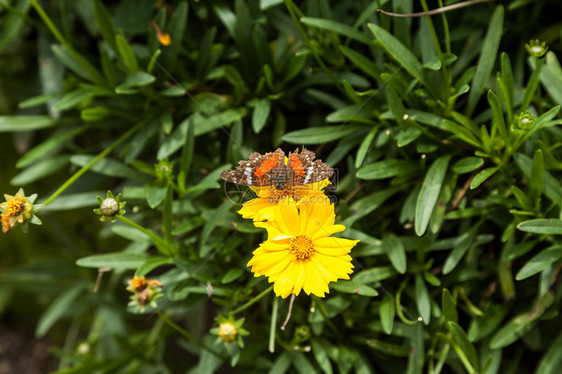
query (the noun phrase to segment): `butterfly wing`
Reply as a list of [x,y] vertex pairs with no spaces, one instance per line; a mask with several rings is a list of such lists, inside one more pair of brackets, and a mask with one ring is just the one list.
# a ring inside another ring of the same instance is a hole
[[285,154],[279,147],[276,151],[264,154],[265,155],[255,152],[249,155],[249,160],[245,160],[239,161],[239,165],[235,170],[223,171],[221,173],[221,178],[225,181],[241,185],[254,186],[269,186],[275,184],[275,173],[277,173],[279,169],[285,168],[284,163]]
[[315,153],[303,147],[302,152],[297,149],[293,152],[289,153],[287,165],[290,171],[292,179],[294,185],[304,185],[324,180],[331,177],[333,174],[333,169],[329,166],[320,160],[314,160],[315,156]]

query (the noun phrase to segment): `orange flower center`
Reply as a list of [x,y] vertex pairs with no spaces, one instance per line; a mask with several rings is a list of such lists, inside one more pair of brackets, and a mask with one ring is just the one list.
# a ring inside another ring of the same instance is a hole
[[7,202],[7,206],[6,211],[10,216],[17,216],[23,212],[24,206],[24,202],[23,200],[18,198],[14,198]]
[[290,241],[290,245],[289,249],[290,253],[300,260],[303,260],[309,257],[313,253],[314,249],[314,245],[312,240],[308,237],[301,235],[293,237]]
[[131,282],[131,284],[133,288],[136,292],[142,291],[145,287],[146,289],[147,283],[146,279],[143,275],[142,277],[134,277]]

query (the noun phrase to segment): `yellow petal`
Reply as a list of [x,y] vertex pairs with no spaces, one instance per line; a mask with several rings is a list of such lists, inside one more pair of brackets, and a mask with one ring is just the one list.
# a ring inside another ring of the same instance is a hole
[[306,277],[305,282],[303,286],[303,290],[308,294],[312,293],[320,297],[324,297],[325,292],[329,292],[328,284],[311,261],[306,264]]
[[318,226],[317,231],[310,237],[314,240],[320,239],[321,238],[325,238],[334,234],[335,233],[340,232],[345,230],[347,228],[343,225],[338,225],[340,224],[336,225],[333,225],[324,227]]
[[315,251],[326,255],[333,256],[342,256],[347,254],[359,241],[333,237],[328,237],[314,240],[314,245]]

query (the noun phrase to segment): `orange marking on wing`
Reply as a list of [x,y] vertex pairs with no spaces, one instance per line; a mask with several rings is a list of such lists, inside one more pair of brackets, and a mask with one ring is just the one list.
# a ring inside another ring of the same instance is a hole
[[294,171],[297,176],[302,177],[305,173],[301,160],[297,157],[292,155],[289,161],[289,165],[293,171]]
[[262,178],[264,174],[268,172],[276,166],[280,157],[276,154],[271,157],[265,161],[258,167],[257,167],[255,172],[254,173],[257,177]]

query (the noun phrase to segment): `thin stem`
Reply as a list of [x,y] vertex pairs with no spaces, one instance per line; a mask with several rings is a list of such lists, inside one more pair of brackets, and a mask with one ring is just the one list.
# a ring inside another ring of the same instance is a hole
[[143,122],[139,122],[139,123],[130,129],[112,144],[93,159],[85,165],[73,175],[60,187],[42,204],[46,206],[49,204],[57,197],[63,192],[71,185],[81,176],[85,173],[94,165],[102,159],[106,157],[107,155],[124,142],[138,130],[142,126]]
[[458,3],[428,11],[416,13],[412,13],[404,14],[388,12],[381,9],[377,9],[376,11],[383,14],[394,17],[409,18],[429,16],[446,12],[464,7],[470,6],[475,4],[485,2],[494,1],[496,0],[469,0],[464,2]]
[[33,6],[39,15],[43,20],[51,32],[60,43],[66,47],[69,51],[73,50],[68,42],[60,32],[41,6],[38,4],[37,0],[30,0],[31,5]]
[[185,338],[202,349],[212,354],[221,360],[226,361],[227,359],[217,352],[211,348],[202,343],[194,337],[184,329],[174,322],[167,316],[159,310],[155,309],[156,312],[163,321],[179,333]]
[[169,247],[169,243],[153,232],[151,231],[131,220],[122,215],[118,215],[117,218],[118,219],[132,227],[145,234],[154,240],[155,242],[160,244],[167,248]]
[[277,321],[278,309],[278,299],[276,296],[273,301],[272,311],[272,315],[270,327],[270,333],[269,338],[268,349],[270,353],[274,353],[275,349],[276,326]]
[[273,285],[272,285],[261,293],[240,307],[236,309],[232,312],[232,314],[236,314],[247,309],[262,298],[268,294],[273,290]]
[[295,298],[296,298],[295,294],[291,294],[291,297],[287,314],[286,318],[283,324],[280,329],[283,330],[285,330],[286,326],[288,323],[290,319]]

